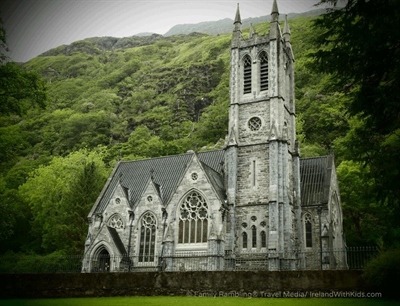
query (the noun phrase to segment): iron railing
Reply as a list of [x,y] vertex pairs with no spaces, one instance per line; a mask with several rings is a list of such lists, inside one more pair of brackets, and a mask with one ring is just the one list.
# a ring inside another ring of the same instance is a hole
[[179,252],[162,256],[158,255],[144,256],[108,256],[103,254],[95,257],[76,255],[52,257],[51,259],[37,258],[30,260],[16,258],[12,265],[0,265],[0,273],[97,273],[120,272],[185,271],[224,271],[269,270],[277,271],[300,270],[330,270],[363,269],[366,264],[379,253],[379,249],[375,247],[349,247],[338,250],[306,251],[267,252],[261,250],[255,251],[238,252],[228,251],[222,253],[196,252]]

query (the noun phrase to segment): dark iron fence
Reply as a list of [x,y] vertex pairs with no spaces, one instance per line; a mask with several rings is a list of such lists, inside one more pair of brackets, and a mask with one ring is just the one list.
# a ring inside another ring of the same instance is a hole
[[171,255],[145,257],[133,256],[112,256],[100,255],[95,258],[84,256],[53,256],[50,260],[45,257],[28,260],[23,260],[16,258],[12,265],[5,266],[0,264],[0,273],[77,273],[81,272],[88,273],[131,272],[176,271],[231,271],[264,270],[284,271],[291,270],[331,270],[362,269],[374,257],[379,253],[379,249],[375,247],[350,247],[338,250],[308,251],[268,252],[263,251],[245,252],[235,252],[229,251],[222,253],[196,252],[177,252]]

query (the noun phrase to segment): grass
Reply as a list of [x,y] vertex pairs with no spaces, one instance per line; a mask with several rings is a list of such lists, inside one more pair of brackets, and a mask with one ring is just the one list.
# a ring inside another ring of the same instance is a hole
[[155,297],[112,297],[90,298],[73,298],[51,299],[18,299],[0,300],[0,306],[72,306],[79,305],[92,306],[124,306],[128,305],[165,306],[182,306],[180,305],[201,306],[215,305],[222,306],[264,306],[268,305],[279,306],[291,305],[318,306],[328,306],[332,305],[349,306],[373,306],[377,305],[382,306],[393,306],[398,305],[398,301],[384,300],[380,298],[288,298],[255,298],[233,297],[219,297],[215,298],[209,297],[172,297],[159,296]]

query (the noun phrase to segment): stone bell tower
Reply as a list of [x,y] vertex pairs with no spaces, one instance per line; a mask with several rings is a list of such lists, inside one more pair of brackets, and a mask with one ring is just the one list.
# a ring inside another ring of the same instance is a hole
[[285,253],[294,248],[296,243],[296,220],[299,215],[299,188],[299,159],[296,142],[294,89],[294,58],[290,41],[290,31],[286,20],[283,33],[279,24],[279,13],[277,4],[274,0],[271,14],[270,31],[264,35],[256,33],[251,25],[247,37],[242,36],[240,11],[238,6],[235,18],[231,44],[231,66],[230,89],[229,126],[226,144],[226,159],[225,166],[228,204],[232,207],[235,223],[232,228],[236,235],[235,244],[231,247],[241,251],[256,251],[269,253],[269,267],[272,271],[284,262],[291,264]]

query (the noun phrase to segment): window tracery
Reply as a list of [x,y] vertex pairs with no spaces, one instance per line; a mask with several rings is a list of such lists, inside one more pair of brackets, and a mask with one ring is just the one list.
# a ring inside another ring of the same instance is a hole
[[248,126],[251,131],[256,131],[260,129],[262,125],[262,122],[260,118],[258,117],[251,117],[248,122]]
[[203,243],[207,242],[208,222],[208,205],[204,198],[197,191],[193,191],[186,196],[181,204],[180,208],[179,227],[179,233],[178,242],[183,244],[188,243]]
[[139,262],[154,262],[155,256],[154,258],[155,251],[156,229],[156,219],[154,215],[149,212],[142,216],[141,223],[140,235],[139,258]]
[[108,222],[108,226],[117,229],[123,229],[124,227],[124,223],[121,216],[119,214],[115,214],[111,216]]

